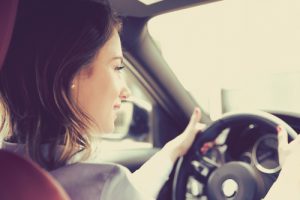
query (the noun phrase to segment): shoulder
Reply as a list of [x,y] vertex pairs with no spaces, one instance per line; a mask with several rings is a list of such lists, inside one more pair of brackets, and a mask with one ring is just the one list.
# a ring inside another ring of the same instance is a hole
[[148,199],[141,196],[141,195],[135,188],[131,183],[130,178],[131,174],[128,169],[122,166],[114,164],[108,163],[95,164],[87,163],[75,163],[77,164],[68,165],[51,172],[51,173],[60,183],[64,188],[71,198],[75,200],[83,199],[88,200],[97,199],[106,200],[110,199],[119,200],[123,200]]
[[70,195],[71,199],[97,199],[94,197],[99,197],[103,192],[106,187],[107,183],[111,182],[111,179],[115,179],[115,177],[122,176],[127,173],[125,169],[117,165],[111,164],[101,164],[79,163],[68,165],[50,172],[56,179],[64,188],[69,195]]

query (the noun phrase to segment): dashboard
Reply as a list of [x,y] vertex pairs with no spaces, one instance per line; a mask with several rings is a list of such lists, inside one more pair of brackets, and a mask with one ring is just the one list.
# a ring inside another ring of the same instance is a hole
[[241,161],[253,165],[256,169],[262,173],[269,174],[275,174],[280,171],[280,167],[277,150],[277,146],[278,144],[276,134],[267,133],[257,139],[254,143],[251,143],[245,146],[244,142],[230,149],[228,147],[226,144],[218,144],[208,150],[204,155],[206,157],[220,165],[224,164],[231,161]]

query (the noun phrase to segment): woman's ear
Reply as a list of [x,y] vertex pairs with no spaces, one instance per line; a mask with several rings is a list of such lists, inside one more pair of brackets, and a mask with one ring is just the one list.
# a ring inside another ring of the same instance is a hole
[[79,75],[81,74],[77,74],[77,76],[76,74],[70,85],[71,95],[74,101],[77,102],[78,102],[79,90],[79,78],[80,80]]

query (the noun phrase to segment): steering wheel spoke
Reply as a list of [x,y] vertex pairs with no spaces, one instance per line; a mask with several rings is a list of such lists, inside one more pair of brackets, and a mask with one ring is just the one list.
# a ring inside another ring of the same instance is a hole
[[207,157],[203,157],[200,159],[191,161],[192,171],[191,170],[191,175],[197,180],[202,183],[206,183],[208,179],[208,178],[213,171],[219,167],[220,167],[220,164],[217,163],[211,159]]

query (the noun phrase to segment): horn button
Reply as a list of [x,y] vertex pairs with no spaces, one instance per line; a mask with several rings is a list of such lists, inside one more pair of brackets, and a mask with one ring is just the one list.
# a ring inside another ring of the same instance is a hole
[[262,182],[257,181],[262,179],[256,176],[259,176],[249,164],[241,162],[236,161],[234,162],[230,162],[215,170],[208,179],[207,190],[208,199],[213,200],[250,200],[257,199],[260,195],[260,191],[258,191],[258,185],[262,184]]

